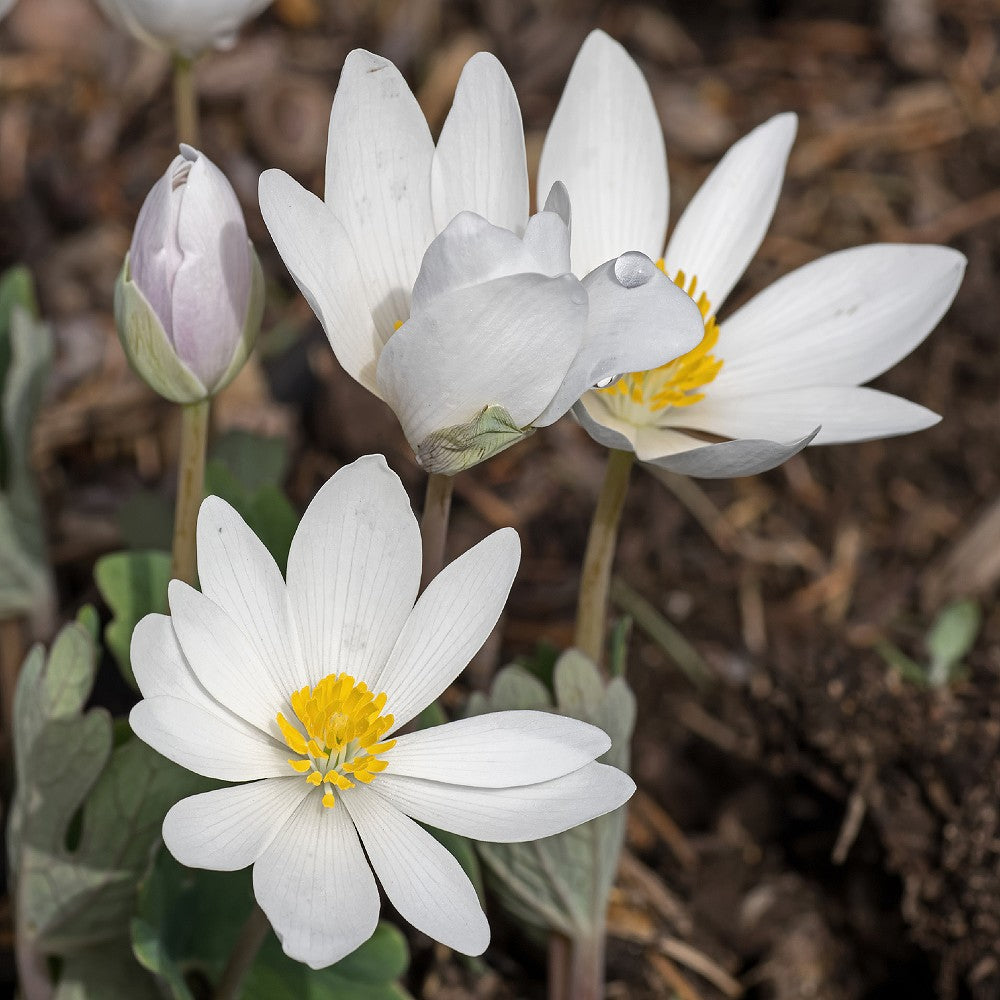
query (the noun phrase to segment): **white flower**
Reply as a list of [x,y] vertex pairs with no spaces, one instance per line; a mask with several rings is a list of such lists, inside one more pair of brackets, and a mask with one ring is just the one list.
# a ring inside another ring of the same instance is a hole
[[520,112],[509,78],[495,57],[481,52],[466,63],[436,149],[420,108],[394,65],[360,49],[347,57],[332,108],[324,202],[279,171],[267,171],[260,180],[261,211],[285,264],[322,323],[343,369],[396,410],[411,444],[427,471],[451,473],[482,459],[564,414],[587,387],[624,371],[641,356],[661,364],[694,346],[701,337],[701,318],[685,296],[629,247],[596,263],[581,283],[569,273],[569,204],[561,185],[554,184],[545,211],[528,220],[528,187]]
[[262,269],[248,236],[239,201],[224,174],[200,152],[182,143],[180,151],[145,200],[137,220],[131,245],[115,291],[115,311],[119,337],[133,367],[158,393],[175,402],[192,403],[215,394],[237,375],[253,347],[261,322],[264,293]]
[[[601,31],[594,31],[581,48],[545,141],[538,176],[540,188],[560,179],[574,202],[572,253],[575,274],[628,247],[654,258],[698,302],[705,318],[705,340],[690,354],[654,371],[637,371],[606,390],[588,392],[573,411],[595,440],[610,447],[634,451],[639,459],[692,475],[715,477],[753,474],[774,467],[807,445],[860,441],[916,431],[937,423],[937,415],[909,401],[861,385],[889,369],[922,341],[945,313],[960,284],[966,260],[959,252],[940,246],[870,245],[830,254],[787,275],[720,322],[715,317],[760,244],[772,217],[796,128],[796,116],[784,113],[758,127],[729,150],[687,206],[663,251],[668,215],[668,177],[662,131],[647,83],[626,51]],[[706,446],[705,439],[731,439]]]
[[184,57],[194,57],[211,47],[226,48],[233,44],[239,31],[245,23],[262,12],[273,0],[97,0],[107,16],[144,42],[175,52]]
[[131,658],[144,699],[131,711],[130,724],[140,738],[174,761],[202,775],[242,783],[182,800],[164,818],[163,839],[175,858],[192,867],[232,871],[253,864],[254,893],[289,955],[316,968],[336,962],[368,938],[376,926],[380,899],[372,869],[398,913],[429,935],[462,952],[478,955],[488,945],[489,928],[472,885],[453,856],[417,823],[426,823],[482,841],[513,842],[551,836],[623,805],[635,788],[628,775],[595,761],[611,744],[603,732],[582,722],[540,712],[499,712],[404,735],[395,735],[450,684],[490,634],[500,614],[519,562],[519,541],[513,529],[499,530],[449,565],[417,599],[422,555],[419,532],[402,485],[380,456],[368,456],[339,471],[318,493],[303,517],[289,552],[287,583],[263,545],[228,504],[211,496],[202,505],[198,525],[198,559],[202,593],[176,580],[169,590],[171,617],[150,614],[136,626]]

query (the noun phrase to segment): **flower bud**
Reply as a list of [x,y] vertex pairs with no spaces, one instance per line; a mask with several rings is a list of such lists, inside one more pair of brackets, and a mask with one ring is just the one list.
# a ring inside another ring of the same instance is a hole
[[263,312],[263,276],[259,261],[250,242],[239,203],[227,179],[209,159],[190,146],[182,145],[178,156],[147,196],[139,215],[130,248],[115,290],[115,313],[119,336],[128,359],[139,375],[163,397],[179,403],[194,403],[214,395],[237,375],[254,345]]
[[142,41],[168,50],[187,58],[196,56],[208,48],[225,48],[232,45],[242,25],[265,9],[273,0],[98,0],[106,15]]

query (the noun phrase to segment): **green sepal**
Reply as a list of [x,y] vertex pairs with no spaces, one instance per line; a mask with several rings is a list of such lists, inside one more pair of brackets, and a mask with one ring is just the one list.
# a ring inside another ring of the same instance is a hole
[[119,338],[129,363],[136,372],[153,390],[166,399],[179,404],[195,403],[207,399],[210,393],[200,380],[178,356],[165,331],[159,318],[145,296],[132,279],[130,271],[130,255],[127,254],[115,287],[114,300],[114,311]]
[[488,405],[467,423],[441,429],[429,435],[416,449],[416,458],[427,473],[453,475],[472,467],[510,447],[534,433],[534,427],[520,428],[505,408],[497,405]]

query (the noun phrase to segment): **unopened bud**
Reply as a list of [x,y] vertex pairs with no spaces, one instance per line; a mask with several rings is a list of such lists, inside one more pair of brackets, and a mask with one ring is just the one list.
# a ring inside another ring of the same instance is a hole
[[263,277],[259,261],[250,241],[238,200],[226,177],[209,159],[191,147],[181,145],[181,152],[148,195],[138,217],[131,246],[115,290],[115,313],[119,336],[130,362],[140,376],[163,397],[179,403],[191,403],[210,397],[230,382],[241,369],[257,338],[263,310]]

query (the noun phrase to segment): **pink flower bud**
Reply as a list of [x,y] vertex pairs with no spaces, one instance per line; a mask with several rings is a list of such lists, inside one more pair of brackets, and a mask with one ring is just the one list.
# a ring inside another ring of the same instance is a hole
[[[121,340],[138,372],[162,394],[181,403],[213,394],[234,376],[252,347],[260,322],[262,284],[259,264],[248,236],[240,205],[228,180],[208,158],[186,144],[151,191],[139,214],[115,306]],[[181,365],[175,372],[170,355]],[[178,380],[192,384],[182,387]]]

